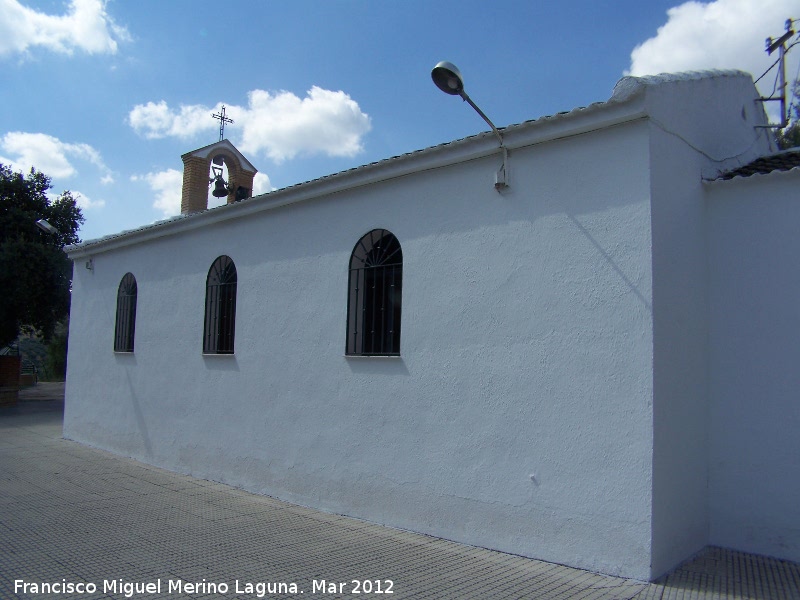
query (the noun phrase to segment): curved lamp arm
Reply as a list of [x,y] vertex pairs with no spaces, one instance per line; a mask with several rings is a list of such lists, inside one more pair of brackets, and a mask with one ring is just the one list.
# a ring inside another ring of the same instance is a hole
[[508,187],[508,152],[501,134],[492,122],[472,100],[464,89],[463,78],[455,65],[446,61],[442,61],[435,66],[431,73],[432,80],[438,88],[449,95],[458,95],[472,107],[487,123],[498,138],[503,155],[503,165],[497,172],[495,178],[495,189],[499,191]]

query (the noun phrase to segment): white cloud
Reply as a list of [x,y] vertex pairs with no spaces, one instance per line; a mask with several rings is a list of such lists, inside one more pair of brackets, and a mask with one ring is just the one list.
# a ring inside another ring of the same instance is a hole
[[[262,154],[278,162],[292,158],[299,154],[324,154],[330,156],[353,156],[363,149],[362,138],[371,128],[370,118],[349,95],[341,91],[330,91],[314,86],[303,99],[290,92],[284,91],[272,93],[261,90],[254,90],[248,93],[248,107],[228,105],[226,114],[235,120],[235,129],[229,131],[237,137],[235,144],[245,153]],[[191,138],[202,132],[212,132],[218,129],[218,122],[211,118],[211,113],[221,110],[221,103],[214,107],[195,105],[182,105],[174,110],[164,101],[135,106],[129,115],[129,123],[137,133],[147,138],[177,137],[183,139]]]
[[165,171],[155,172],[139,176],[135,175],[131,177],[131,181],[145,181],[155,194],[155,198],[153,202],[152,206],[162,212],[164,217],[168,217],[180,214],[183,173],[174,169],[169,169]]
[[314,86],[303,100],[288,92],[271,93],[261,90],[255,90],[249,93],[249,109],[240,116],[243,128],[241,147],[243,152],[264,153],[278,163],[301,153],[315,154],[320,153],[332,156],[353,156],[362,150],[361,139],[371,128],[370,119],[348,95],[341,91],[330,91]]
[[[769,57],[764,50],[766,37],[778,38],[785,33],[784,25],[787,18],[796,16],[797,0],[718,0],[708,3],[686,2],[667,11],[667,22],[658,29],[656,36],[647,40],[632,51],[630,67],[626,74],[641,75],[711,69],[737,69],[748,71],[757,79],[777,57],[776,53]],[[797,69],[800,51],[796,50],[787,55],[792,61],[787,63],[787,78],[792,78]],[[775,79],[773,70],[760,84],[761,93],[770,94]]]
[[89,162],[101,172],[101,181],[105,183],[113,180],[110,170],[104,163],[100,154],[91,145],[80,143],[75,144],[64,142],[55,137],[43,133],[9,132],[0,139],[0,149],[4,152],[11,154],[12,158],[0,158],[0,162],[9,166],[14,170],[26,172],[33,167],[54,179],[67,178],[78,174],[73,162]]
[[106,203],[104,199],[97,200],[93,200],[84,194],[78,191],[72,191],[73,199],[74,197],[79,208],[83,210],[88,210],[102,208],[104,207]]
[[136,105],[129,114],[128,122],[137,133],[148,139],[156,139],[168,137],[175,137],[183,139],[188,139],[203,131],[213,131],[219,127],[211,118],[212,109],[199,105],[181,106],[177,111],[170,109],[166,102],[162,100],[158,103],[150,102],[144,105]]
[[255,174],[253,185],[253,189],[252,193],[254,197],[255,196],[269,192],[275,189],[271,184],[269,177],[265,174],[260,172]]
[[0,56],[15,54],[26,54],[32,47],[43,47],[49,50],[70,55],[76,49],[92,54],[116,54],[119,42],[131,39],[126,29],[117,25],[107,13],[105,0],[72,0],[65,15],[49,15],[24,6],[17,0],[0,0],[0,13],[3,17],[0,21]]

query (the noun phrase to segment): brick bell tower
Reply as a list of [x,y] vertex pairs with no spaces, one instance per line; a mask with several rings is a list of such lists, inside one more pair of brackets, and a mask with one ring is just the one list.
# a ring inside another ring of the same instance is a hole
[[[181,207],[181,214],[190,214],[207,210],[209,186],[214,183],[215,196],[223,197],[227,191],[227,203],[230,204],[252,196],[253,182],[257,170],[226,138],[218,142],[182,155],[184,165]],[[228,181],[221,180],[223,162],[228,170]]]

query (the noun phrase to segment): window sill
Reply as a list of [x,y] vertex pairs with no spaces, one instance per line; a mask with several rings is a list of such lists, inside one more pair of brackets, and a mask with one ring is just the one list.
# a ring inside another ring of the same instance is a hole
[[201,355],[204,357],[235,357],[235,353],[202,353]]

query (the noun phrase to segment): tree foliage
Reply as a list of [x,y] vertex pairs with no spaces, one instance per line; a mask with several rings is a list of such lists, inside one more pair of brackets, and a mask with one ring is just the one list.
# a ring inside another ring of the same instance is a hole
[[[53,200],[46,193],[52,188],[50,178],[32,168],[26,176],[0,164],[0,348],[14,341],[21,332],[38,333],[48,340],[54,332],[57,323],[65,318],[69,312],[71,277],[71,264],[63,249],[65,245],[79,243],[78,230],[85,219],[70,192],[66,191]],[[55,234],[44,233],[35,225],[38,219],[45,219],[59,231]]]
[[54,332],[46,348],[45,374],[48,381],[64,381],[66,377],[66,368],[68,345],[68,340],[69,318],[56,324]]
[[800,147],[800,78],[794,82],[792,89],[793,91],[793,97],[789,112],[789,125],[777,133],[777,144],[780,149],[786,149]]

